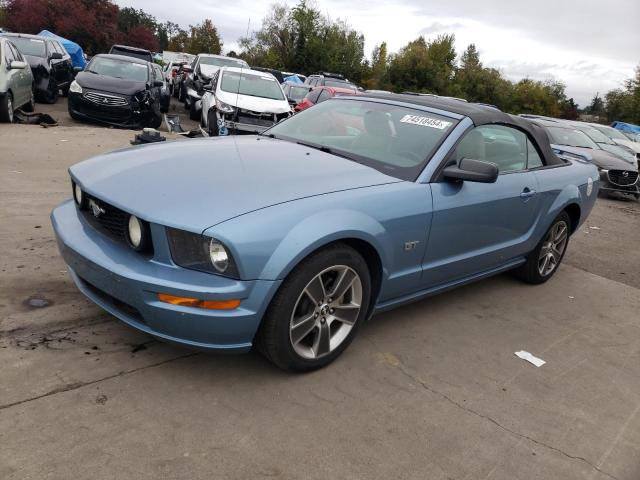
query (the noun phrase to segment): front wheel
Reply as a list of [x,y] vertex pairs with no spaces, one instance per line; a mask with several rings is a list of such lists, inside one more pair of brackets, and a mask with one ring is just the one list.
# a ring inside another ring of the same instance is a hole
[[571,221],[569,216],[566,212],[562,212],[554,221],[543,238],[536,247],[527,257],[527,261],[515,271],[516,275],[527,283],[536,284],[540,284],[545,282],[551,278],[557,270],[565,254],[569,239]]
[[347,347],[356,335],[358,329],[366,317],[371,295],[371,280],[366,262],[358,252],[346,245],[336,244],[313,254],[302,262],[289,274],[271,303],[263,320],[256,339],[258,347],[267,358],[283,370],[308,371],[323,367],[335,360]]
[[0,101],[0,122],[4,122],[13,123],[14,119],[14,115],[13,98],[11,93],[7,92],[4,97]]

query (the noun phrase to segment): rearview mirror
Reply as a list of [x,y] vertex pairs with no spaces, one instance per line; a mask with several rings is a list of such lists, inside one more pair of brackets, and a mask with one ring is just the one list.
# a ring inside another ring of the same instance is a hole
[[27,66],[26,62],[20,61],[15,61],[15,60],[10,63],[10,69],[25,69]]
[[443,171],[443,178],[460,181],[468,181],[484,183],[493,183],[497,180],[498,174],[498,168],[494,163],[467,158],[463,158],[458,165],[453,165],[446,167]]
[[50,59],[55,60],[59,60],[63,58],[63,56],[61,53],[57,52],[52,52],[50,56]]

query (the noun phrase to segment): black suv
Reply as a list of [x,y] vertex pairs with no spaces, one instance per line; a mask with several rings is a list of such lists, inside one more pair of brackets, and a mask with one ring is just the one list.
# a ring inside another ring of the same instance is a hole
[[148,50],[135,47],[128,46],[122,45],[113,45],[110,50],[108,54],[113,54],[131,57],[147,61],[153,64],[153,57],[152,53]]
[[309,75],[303,84],[311,86],[309,87],[323,86],[353,89],[354,91],[358,90],[357,86],[346,80],[343,75],[326,72],[320,72],[320,73]]
[[62,90],[63,95],[67,95],[75,75],[75,71],[70,56],[57,40],[42,36],[14,33],[3,33],[2,36],[10,38],[12,42],[26,59],[30,66],[34,80],[33,88],[36,100],[47,103],[55,103],[58,98],[59,91]]

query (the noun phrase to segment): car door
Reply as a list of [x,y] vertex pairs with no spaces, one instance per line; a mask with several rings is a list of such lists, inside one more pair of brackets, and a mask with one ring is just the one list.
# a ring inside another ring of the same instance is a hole
[[[17,61],[23,62],[28,65],[23,69],[14,69],[9,71],[9,73],[12,77],[11,83],[13,83],[14,100],[15,108],[18,108],[30,102],[32,93],[32,78],[31,71],[26,60],[15,46],[10,42],[7,41],[5,51],[10,52],[11,57]],[[10,61],[5,64],[10,65]]]
[[57,53],[52,41],[46,40],[47,57],[50,68],[50,75],[54,78],[57,85],[64,83],[63,59],[56,59],[52,58],[52,54]]
[[[529,140],[524,132],[511,127],[485,124],[468,131],[442,164],[458,163],[463,157],[492,162],[498,166],[499,174],[495,183],[481,183],[468,181],[456,182],[439,179],[432,183],[434,215],[427,249],[423,263],[423,286],[429,288],[499,269],[517,261],[527,253],[529,239],[537,221],[539,200],[536,175],[527,167],[529,154],[528,150]],[[531,158],[532,168],[539,166]]]

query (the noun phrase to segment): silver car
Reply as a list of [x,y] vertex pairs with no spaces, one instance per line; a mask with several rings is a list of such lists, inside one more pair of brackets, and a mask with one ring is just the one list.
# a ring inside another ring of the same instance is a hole
[[34,99],[32,87],[33,83],[33,76],[28,64],[23,56],[13,43],[7,39],[0,37],[0,122],[7,122],[12,123],[14,120],[14,111],[19,108],[28,111],[33,111],[34,107]]

